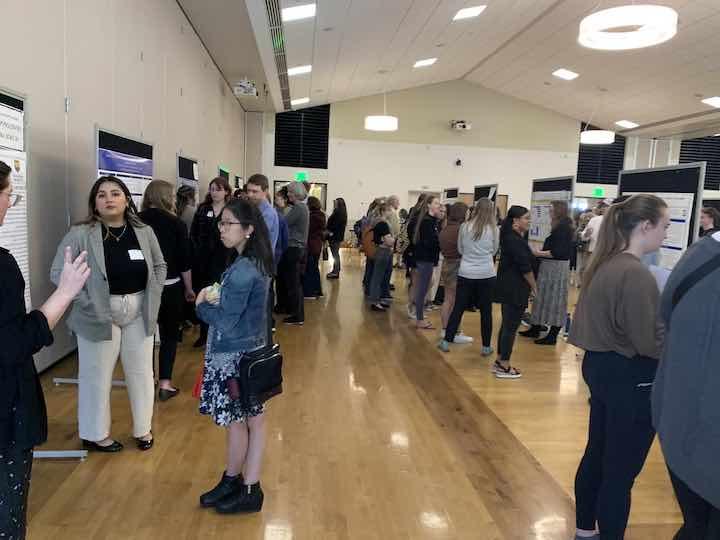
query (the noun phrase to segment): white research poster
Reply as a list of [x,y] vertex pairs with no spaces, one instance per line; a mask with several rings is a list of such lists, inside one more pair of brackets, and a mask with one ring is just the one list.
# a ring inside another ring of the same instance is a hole
[[24,151],[24,113],[16,109],[0,104],[0,147],[20,151]]
[[11,180],[14,193],[21,195],[22,199],[18,205],[8,210],[4,223],[0,230],[0,246],[9,250],[17,262],[26,284],[25,293],[26,309],[31,310],[31,302],[29,268],[29,251],[27,209],[28,194],[26,172],[26,154],[22,152],[0,148],[0,160],[6,163],[11,169]]
[[[659,266],[668,270],[672,270],[687,248],[693,232],[690,230],[695,194],[687,193],[653,193],[665,201],[669,208],[670,225],[660,250],[661,257],[659,262]],[[623,195],[635,195],[639,193],[623,193]]]
[[552,201],[565,201],[570,205],[572,201],[572,191],[538,191],[532,193],[530,217],[531,222],[528,239],[532,241],[543,242],[549,236],[552,228],[550,213]]

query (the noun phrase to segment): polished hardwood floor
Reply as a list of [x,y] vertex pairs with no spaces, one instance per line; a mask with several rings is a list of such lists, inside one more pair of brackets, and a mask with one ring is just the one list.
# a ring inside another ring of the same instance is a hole
[[[305,327],[279,327],[276,336],[285,354],[285,392],[268,404],[269,433],[262,482],[266,497],[262,513],[248,516],[221,516],[198,507],[197,496],[216,483],[224,464],[224,432],[199,413],[190,391],[202,361],[202,352],[189,346],[196,336],[188,332],[177,361],[175,382],[184,390],[179,397],[156,405],[154,423],[156,446],[143,454],[132,445],[129,406],[125,388],[113,389],[113,435],[127,445],[118,455],[91,454],[86,462],[35,461],[31,494],[29,539],[210,539],[239,538],[273,540],[336,539],[570,539],[574,532],[573,478],[585,441],[587,425],[587,395],[574,348],[565,343],[543,349],[519,337],[515,362],[526,376],[518,381],[498,381],[491,375],[478,343],[454,346],[448,355],[436,350],[437,333],[415,331],[405,315],[403,277],[396,272],[396,306],[388,313],[373,313],[362,304],[360,258],[349,251],[340,281],[323,282],[325,298],[307,302]],[[635,489],[628,540],[671,539],[680,519],[659,451],[655,447]],[[77,365],[71,357],[42,375],[51,422],[48,449],[78,448],[75,387],[52,385],[52,376],[73,376]],[[466,333],[479,339],[479,315],[468,313],[462,322]],[[437,311],[429,317],[439,324]]]

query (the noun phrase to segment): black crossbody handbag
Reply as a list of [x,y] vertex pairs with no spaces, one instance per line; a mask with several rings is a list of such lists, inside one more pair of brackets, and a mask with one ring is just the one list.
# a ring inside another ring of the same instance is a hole
[[241,399],[246,407],[263,403],[282,392],[282,370],[283,358],[278,344],[245,353],[240,360],[239,375],[236,379],[238,395],[232,396],[236,392],[231,391],[231,399]]

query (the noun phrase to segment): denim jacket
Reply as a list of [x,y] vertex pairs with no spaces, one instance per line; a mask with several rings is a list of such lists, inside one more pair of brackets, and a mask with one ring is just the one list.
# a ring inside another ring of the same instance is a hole
[[262,273],[251,259],[241,256],[223,273],[219,303],[215,305],[205,302],[198,305],[196,310],[199,318],[213,327],[214,331],[210,337],[213,341],[212,351],[220,353],[243,352],[253,350],[266,345],[267,337],[267,300],[270,278]]

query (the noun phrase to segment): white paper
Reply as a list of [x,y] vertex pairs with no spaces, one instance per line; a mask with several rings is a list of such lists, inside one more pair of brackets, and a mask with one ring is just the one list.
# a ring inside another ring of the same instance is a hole
[[556,191],[554,192],[533,192],[531,202],[530,219],[529,240],[539,242],[544,242],[549,235],[552,229],[550,213],[552,201],[567,201],[569,206],[572,200],[572,191]]
[[130,258],[130,260],[136,261],[137,260],[144,260],[144,257],[142,251],[138,249],[132,249],[127,251]]
[[24,113],[8,106],[0,104],[0,146],[8,149],[20,151],[24,151]]
[[27,210],[28,194],[26,176],[26,154],[22,152],[0,149],[0,160],[6,163],[11,169],[10,175],[14,193],[21,195],[22,199],[18,205],[8,210],[3,224],[0,228],[0,246],[9,250],[17,262],[26,284],[25,293],[26,309],[31,310],[31,291],[30,287]]

